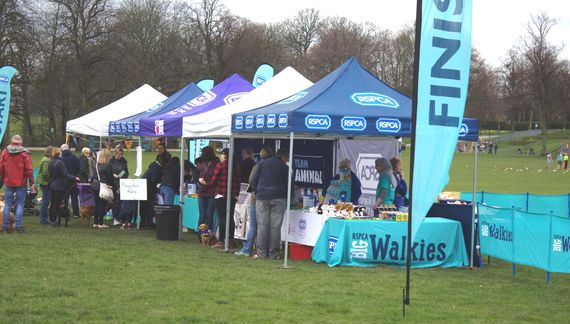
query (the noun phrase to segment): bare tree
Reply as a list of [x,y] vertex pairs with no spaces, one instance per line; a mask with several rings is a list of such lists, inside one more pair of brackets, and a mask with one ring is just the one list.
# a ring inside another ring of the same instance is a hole
[[100,46],[104,38],[110,31],[110,27],[112,16],[112,11],[107,0],[48,0],[52,3],[61,7],[61,26],[65,32],[65,37],[70,55],[73,57],[74,79],[73,87],[77,87],[77,96],[79,99],[77,111],[71,111],[72,116],[76,114],[84,114],[90,111],[90,101],[100,93],[93,84],[99,72],[100,65],[104,60],[104,49]]
[[468,93],[466,103],[466,115],[473,116],[477,116],[485,120],[501,121],[505,116],[503,111],[499,107],[498,102],[499,92],[499,82],[498,76],[479,54],[479,52],[473,47],[471,58]]
[[542,143],[541,153],[546,155],[546,148],[548,124],[551,119],[555,85],[558,79],[558,73],[560,66],[559,56],[560,48],[550,45],[546,39],[552,27],[556,25],[556,21],[543,13],[532,17],[526,28],[527,36],[523,41],[521,49],[528,65],[528,80],[530,88],[530,93],[534,100],[535,109],[537,113],[541,131]]
[[285,38],[287,45],[291,50],[291,54],[294,60],[301,63],[307,56],[309,49],[316,41],[322,27],[322,23],[319,11],[313,8],[309,9],[304,9],[298,12],[294,18],[288,19],[283,23],[285,35]]
[[237,16],[231,14],[228,9],[217,0],[203,0],[196,6],[191,6],[191,21],[202,37],[203,53],[207,69],[207,73],[217,80],[221,80],[231,74],[231,61],[235,52],[239,50],[244,36],[247,29],[248,21]]
[[398,90],[410,96],[412,95],[413,87],[413,75],[414,45],[415,34],[413,26],[406,26],[393,36],[389,36],[386,46],[381,47],[378,53],[382,58],[380,61],[383,67],[380,76]]

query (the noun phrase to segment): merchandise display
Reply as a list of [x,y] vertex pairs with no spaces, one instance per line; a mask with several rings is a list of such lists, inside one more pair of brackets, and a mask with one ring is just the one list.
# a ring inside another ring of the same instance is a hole
[[347,219],[372,218],[368,215],[364,206],[353,205],[352,203],[340,202],[334,204],[328,204],[322,203],[315,207],[310,208],[309,212],[314,214],[325,215],[332,217]]

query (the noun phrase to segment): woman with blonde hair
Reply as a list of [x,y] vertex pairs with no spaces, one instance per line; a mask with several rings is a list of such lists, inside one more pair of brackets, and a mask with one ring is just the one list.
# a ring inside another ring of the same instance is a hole
[[104,228],[109,227],[103,223],[104,217],[108,210],[109,206],[107,202],[99,197],[100,184],[103,183],[112,187],[114,179],[111,165],[109,162],[111,158],[111,152],[107,149],[103,149],[99,152],[96,165],[96,169],[95,178],[93,181],[92,187],[94,191],[95,203],[95,218],[93,228]]

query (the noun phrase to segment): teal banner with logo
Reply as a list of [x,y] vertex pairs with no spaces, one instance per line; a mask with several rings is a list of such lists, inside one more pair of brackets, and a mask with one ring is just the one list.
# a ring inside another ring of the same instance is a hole
[[422,4],[421,33],[420,39],[416,115],[414,123],[415,134],[413,144],[415,165],[413,166],[412,201],[412,239],[418,230],[427,213],[438,196],[450,180],[448,174],[462,123],[468,86],[471,50],[472,0],[440,1],[432,1],[424,0]]
[[547,214],[536,214],[524,212],[516,209],[492,207],[478,204],[479,226],[481,253],[499,258],[513,263],[532,266],[552,272],[570,273],[570,218]]
[[[476,202],[485,203],[486,205],[507,208],[512,208],[531,213],[542,214],[550,214],[559,216],[570,217],[570,213],[569,209],[570,203],[570,194],[556,195],[537,195],[528,193],[516,194],[485,192],[476,192]],[[461,200],[471,201],[473,196],[472,192],[461,192]]]
[[210,79],[203,79],[199,81],[198,81],[196,85],[199,88],[204,92],[208,91],[214,87],[214,80]]
[[0,69],[0,141],[2,140],[5,132],[7,128],[9,115],[11,95],[11,91],[10,84],[11,80],[18,71],[13,67],[9,66],[5,66]]
[[482,205],[478,205],[479,217],[479,227],[481,251],[484,254],[506,260],[512,260],[514,255],[513,252],[513,214],[510,209],[494,208]]
[[257,88],[258,87],[273,77],[274,73],[274,69],[271,65],[267,64],[261,64],[256,71],[252,83],[253,86]]
[[[316,262],[324,262],[331,266],[350,266],[367,267],[385,264],[401,267],[406,266],[407,222],[382,221],[378,220],[346,220],[330,218],[326,221],[312,253],[312,259]],[[467,265],[469,262],[460,222],[441,218],[428,218],[422,225],[412,246],[412,267],[416,268],[435,267],[459,267]]]
[[549,243],[550,251],[550,272],[561,272],[570,273],[570,220],[567,218],[552,216],[551,219],[552,224],[551,225],[552,230],[550,244]]
[[515,248],[514,257],[514,263],[520,264],[531,265],[546,269],[548,264],[548,256],[549,252],[548,239],[550,235],[550,223],[549,218],[542,215],[522,212],[517,210],[513,210],[513,217],[514,233],[517,233],[514,237],[514,244]]

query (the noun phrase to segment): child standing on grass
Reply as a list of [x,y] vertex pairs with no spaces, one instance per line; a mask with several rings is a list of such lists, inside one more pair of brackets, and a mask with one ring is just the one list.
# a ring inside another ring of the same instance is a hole
[[551,153],[547,153],[546,155],[547,165],[547,169],[549,170],[551,169],[552,159]]
[[563,155],[562,151],[560,151],[557,157],[557,165],[558,163],[557,169],[560,170],[561,170],[562,167]]

